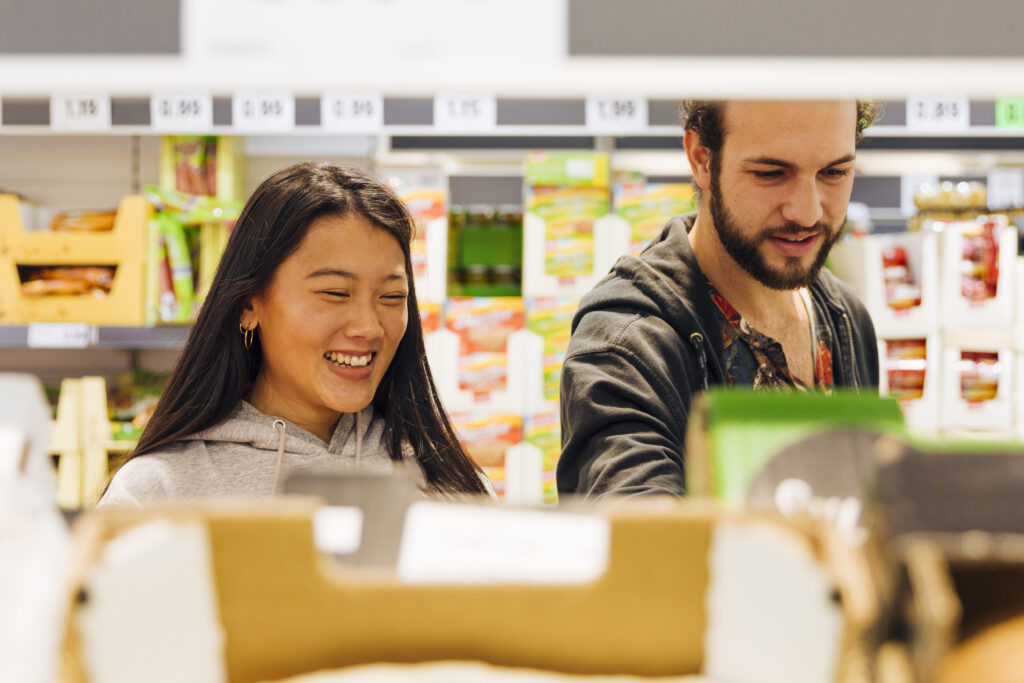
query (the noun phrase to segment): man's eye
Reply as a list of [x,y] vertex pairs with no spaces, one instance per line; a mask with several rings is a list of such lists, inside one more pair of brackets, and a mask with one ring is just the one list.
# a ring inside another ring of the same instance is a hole
[[771,171],[752,171],[753,175],[758,179],[767,180],[775,179],[781,177],[783,171],[777,170]]
[[849,171],[848,169],[826,169],[825,173],[828,177],[837,179],[842,178],[848,175]]

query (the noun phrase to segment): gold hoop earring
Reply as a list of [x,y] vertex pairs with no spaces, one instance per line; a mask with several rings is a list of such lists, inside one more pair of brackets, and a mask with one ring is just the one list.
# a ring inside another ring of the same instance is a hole
[[245,328],[241,322],[239,325],[239,329],[243,337],[243,344],[245,349],[250,349],[253,341],[254,330]]

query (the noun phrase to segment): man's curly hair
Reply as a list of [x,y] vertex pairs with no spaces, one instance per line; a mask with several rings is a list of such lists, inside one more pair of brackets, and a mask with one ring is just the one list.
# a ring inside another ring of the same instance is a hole
[[[681,125],[685,131],[696,130],[702,145],[714,153],[719,151],[723,143],[723,118],[725,101],[687,100],[682,103],[681,112]],[[869,100],[858,100],[857,105],[856,141],[859,142],[863,137],[864,131],[869,127],[881,116],[882,110],[880,104]]]

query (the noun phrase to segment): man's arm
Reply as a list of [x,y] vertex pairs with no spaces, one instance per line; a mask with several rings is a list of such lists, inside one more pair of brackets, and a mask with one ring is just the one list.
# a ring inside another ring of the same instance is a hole
[[670,377],[666,357],[644,358],[621,347],[612,346],[605,349],[569,355],[563,367],[561,390],[562,451],[557,472],[559,493],[595,497],[607,494],[660,494],[681,495],[684,490],[683,440],[690,401],[689,383],[681,362],[677,363],[677,377]]

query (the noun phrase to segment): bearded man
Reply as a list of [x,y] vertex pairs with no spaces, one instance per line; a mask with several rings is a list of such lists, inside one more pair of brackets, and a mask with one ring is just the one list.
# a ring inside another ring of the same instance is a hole
[[573,321],[573,333],[563,371],[561,392],[562,452],[557,471],[559,493],[597,497],[607,494],[684,494],[684,437],[693,395],[711,385],[830,392],[836,385],[877,392],[879,370],[876,337],[866,309],[853,293],[822,266],[843,228],[852,187],[857,142],[876,116],[874,104],[863,102],[688,102],[683,104],[684,145],[701,201],[697,213],[673,218],[660,235],[638,258],[622,257],[610,273],[585,296]]

